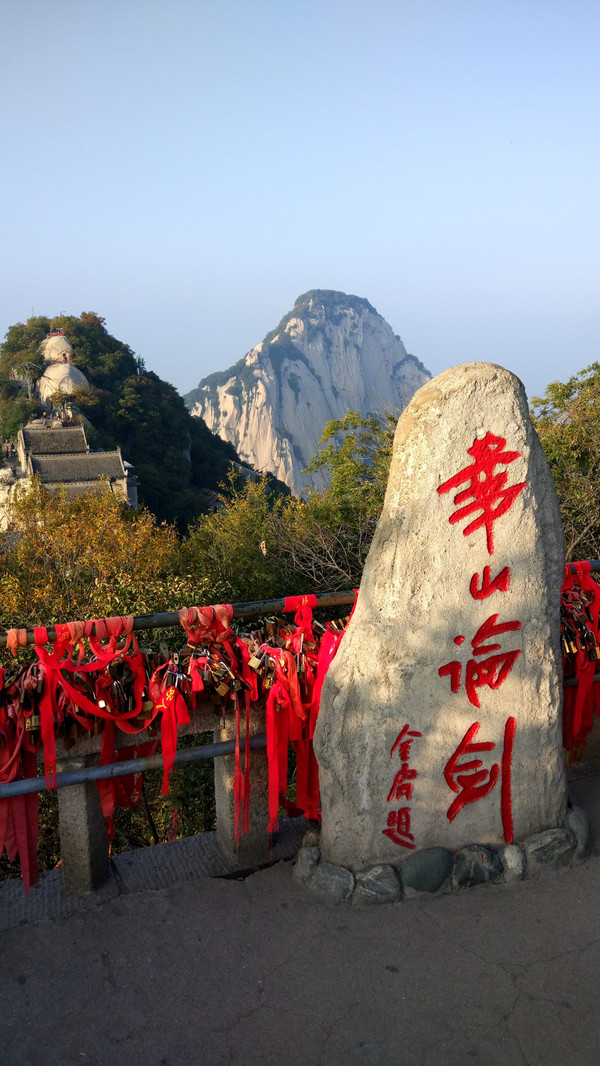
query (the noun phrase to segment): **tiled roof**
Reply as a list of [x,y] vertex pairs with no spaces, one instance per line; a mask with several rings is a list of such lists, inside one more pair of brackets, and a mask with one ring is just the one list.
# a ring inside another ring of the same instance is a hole
[[25,448],[32,456],[41,455],[60,455],[82,453],[87,454],[87,444],[83,426],[57,428],[53,427],[27,427],[23,429],[23,433]]
[[61,455],[54,456],[44,455],[32,455],[31,460],[33,472],[39,474],[42,483],[94,482],[101,477],[122,479],[126,477],[120,453],[116,452],[87,452],[83,454]]

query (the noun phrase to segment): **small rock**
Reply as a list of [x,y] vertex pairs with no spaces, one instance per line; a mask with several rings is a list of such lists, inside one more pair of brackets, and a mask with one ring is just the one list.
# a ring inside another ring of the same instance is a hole
[[527,861],[527,876],[532,876],[546,869],[558,867],[568,864],[574,855],[577,840],[571,830],[558,827],[551,829],[545,830],[528,838],[523,845]]
[[306,885],[313,875],[315,870],[318,866],[320,858],[320,849],[317,847],[302,847],[298,853],[295,865],[293,871],[293,878],[298,882]]
[[519,846],[512,844],[506,844],[499,847],[498,852],[503,867],[504,873],[502,880],[506,883],[524,878],[526,864],[524,854]]
[[576,841],[576,847],[574,857],[576,861],[584,858],[590,853],[592,841],[588,815],[584,810],[577,806],[573,806],[568,813],[568,824],[569,828],[574,834]]
[[352,898],[353,905],[393,902],[401,898],[402,891],[400,882],[394,868],[390,865],[380,864],[367,871],[356,874],[356,885]]
[[320,827],[316,828],[310,827],[305,833],[302,840],[302,847],[319,847],[320,843],[321,832]]
[[461,849],[454,857],[453,888],[464,888],[499,880],[504,872],[502,863],[498,852],[486,846],[473,844]]
[[453,868],[453,859],[451,854],[447,849],[440,847],[433,847],[419,851],[416,851],[403,861],[401,868],[401,876],[404,887],[415,891],[432,893],[438,891],[451,875]]
[[354,875],[346,868],[327,863],[321,863],[315,868],[311,877],[305,882],[310,890],[317,898],[326,903],[337,904],[348,901],[352,894],[355,883]]

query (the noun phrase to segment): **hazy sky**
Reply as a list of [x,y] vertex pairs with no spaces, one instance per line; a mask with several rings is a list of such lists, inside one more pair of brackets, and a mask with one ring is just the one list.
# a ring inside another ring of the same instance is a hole
[[35,314],[99,312],[110,331],[144,357],[147,365],[185,393],[212,370],[224,369],[253,347],[308,288],[332,288],[367,297],[432,373],[474,358],[498,362],[519,374],[531,396],[599,358],[599,83],[600,4],[594,0],[46,0],[0,0],[0,89],[2,104],[0,338],[11,324]]

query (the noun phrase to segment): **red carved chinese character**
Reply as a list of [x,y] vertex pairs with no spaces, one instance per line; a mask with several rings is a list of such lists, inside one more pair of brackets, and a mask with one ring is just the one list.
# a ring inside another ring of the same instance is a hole
[[495,591],[508,591],[510,584],[510,567],[504,567],[496,577],[492,579],[490,567],[487,564],[484,568],[480,588],[478,584],[479,573],[476,573],[472,576],[469,587],[471,596],[478,601],[488,597]]
[[483,512],[463,529],[463,535],[467,536],[481,527],[485,527],[489,555],[494,554],[493,525],[495,520],[508,511],[515,499],[525,487],[526,482],[507,487],[508,471],[494,473],[495,466],[512,464],[522,453],[516,451],[503,451],[507,441],[488,432],[482,440],[476,439],[467,451],[473,457],[474,462],[439,486],[437,492],[441,495],[467,482],[467,487],[455,495],[453,502],[458,508],[449,518],[449,523],[454,524],[478,511]]
[[[500,773],[500,766],[495,762],[490,769],[485,769],[481,760],[477,757],[464,761],[465,757],[495,749],[495,743],[491,742],[472,743],[479,730],[481,723],[475,722],[469,728],[444,768],[444,777],[450,789],[457,794],[447,812],[447,818],[451,823],[465,805],[475,802],[489,794],[496,784]],[[513,743],[516,729],[516,720],[510,716],[505,724],[503,752],[501,762],[502,781],[501,786],[501,812],[504,837],[507,843],[513,843],[513,830],[511,784],[511,774]]]
[[482,769],[483,763],[477,758],[464,762],[459,762],[464,756],[486,751],[492,751],[496,747],[493,742],[471,743],[479,730],[481,723],[475,722],[468,730],[444,768],[444,776],[448,785],[457,795],[447,812],[448,821],[452,821],[463,807],[487,795],[495,785],[499,775],[499,764],[493,764],[490,770]]
[[395,811],[389,812],[387,820],[387,828],[381,831],[383,834],[388,836],[394,843],[413,851],[415,848],[414,836],[410,833],[410,807],[405,807]]
[[[483,644],[501,633],[521,630],[520,621],[514,621],[497,624],[498,613],[490,616],[479,628],[471,642],[474,658],[467,661],[465,673],[465,690],[468,698],[472,705],[479,708],[480,702],[477,690],[486,686],[494,690],[499,688],[507,678],[521,653],[520,649],[504,652],[500,651],[501,645],[497,643]],[[462,673],[462,664],[458,659],[444,665],[438,669],[439,677],[450,676],[451,690],[454,694],[459,691]],[[462,644],[465,638],[459,634],[453,641],[458,645]],[[499,652],[491,655],[477,662],[477,658],[489,652]]]
[[[414,738],[421,737],[422,733],[415,731],[409,731],[409,726],[407,723],[398,735],[390,751],[390,759],[398,747],[400,761],[407,761],[410,757],[410,747],[413,742]],[[403,739],[406,737],[412,739]]]
[[475,655],[479,655],[487,651],[494,651],[500,649],[500,644],[496,643],[480,647],[484,642],[502,633],[512,631],[519,631],[522,624],[518,621],[497,624],[498,613],[492,615],[480,626],[471,643]]
[[413,780],[417,777],[417,771],[409,767],[407,762],[403,762],[400,770],[396,773],[392,787],[387,797],[387,802],[391,802],[394,799],[399,799],[403,797],[407,799],[411,799],[413,786],[409,782]]

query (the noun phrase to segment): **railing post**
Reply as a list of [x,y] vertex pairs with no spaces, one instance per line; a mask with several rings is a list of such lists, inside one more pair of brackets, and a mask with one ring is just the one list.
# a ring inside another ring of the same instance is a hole
[[[215,797],[217,826],[216,833],[218,844],[226,857],[235,861],[240,869],[255,867],[269,861],[271,850],[271,841],[268,832],[268,771],[266,750],[252,750],[250,757],[250,789],[249,832],[245,835],[240,834],[238,848],[235,839],[235,808],[233,787],[235,768],[235,755],[216,757],[214,763]],[[257,705],[253,705],[250,726],[250,736],[260,733],[265,731],[265,710],[264,701]],[[215,742],[233,739],[236,731],[235,716],[226,720],[225,727],[214,731]],[[243,737],[245,717],[243,699],[239,704],[242,721],[241,733]],[[244,766],[244,748],[239,752],[242,771]]]
[[[100,797],[94,781],[58,789],[58,796],[63,888],[68,893],[80,895],[98,888],[107,878],[110,872],[107,825],[102,813]],[[97,756],[82,756],[77,758],[63,759],[56,768],[60,771],[81,769],[97,761]]]

